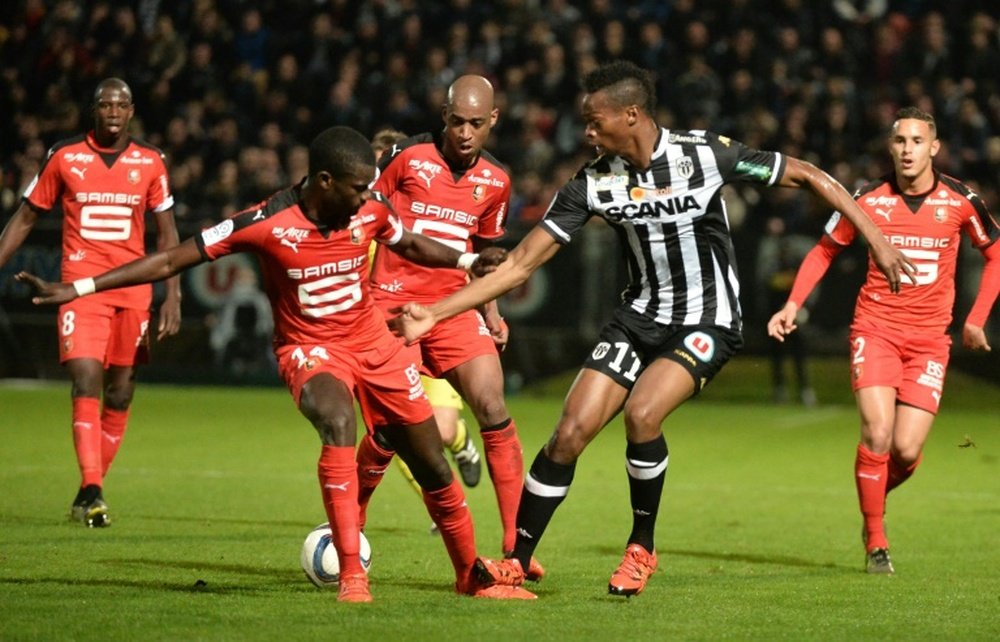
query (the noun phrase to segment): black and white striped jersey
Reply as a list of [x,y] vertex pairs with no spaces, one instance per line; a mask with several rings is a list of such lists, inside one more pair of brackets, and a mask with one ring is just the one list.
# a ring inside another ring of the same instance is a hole
[[560,243],[566,245],[592,216],[600,216],[619,234],[628,264],[629,282],[622,296],[624,304],[664,325],[715,325],[740,330],[739,282],[725,205],[720,189],[725,183],[743,181],[772,185],[779,181],[785,169],[785,158],[779,153],[754,150],[734,140],[703,130],[686,131],[661,129],[648,170],[641,172],[619,156],[601,156],[589,162],[558,192],[540,225]]

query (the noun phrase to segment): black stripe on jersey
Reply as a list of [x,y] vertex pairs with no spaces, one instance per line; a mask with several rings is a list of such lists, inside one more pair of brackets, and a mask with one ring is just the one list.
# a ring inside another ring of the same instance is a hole
[[682,153],[690,159],[693,163],[693,174],[688,180],[688,189],[698,189],[705,186],[705,173],[700,156],[697,150],[697,145],[686,143],[681,145]]
[[992,215],[988,207],[981,197],[965,184],[951,176],[944,174],[939,174],[940,181],[954,191],[960,194],[968,200],[975,210],[982,226],[987,236],[994,241],[1000,239],[1000,225]]
[[663,154],[658,160],[659,162],[654,161],[652,165],[652,177],[655,188],[660,189],[669,187],[671,183],[671,172],[667,154]]
[[634,298],[640,294],[636,286],[641,280],[640,266],[635,253],[630,249],[627,235],[623,226],[612,226],[611,228],[617,236],[621,245],[626,264],[628,275],[628,281],[622,296],[623,299],[629,299]]
[[[683,324],[688,308],[688,287],[680,238],[677,225],[673,223],[666,223],[661,225],[661,230],[664,236],[664,242],[667,258],[667,264],[670,274],[670,286],[672,294],[672,307],[671,324]],[[651,303],[656,302],[656,304],[647,309],[655,316],[659,308],[659,297],[653,295],[650,299]],[[648,270],[655,276],[655,264],[650,261]],[[652,279],[650,279],[651,288],[658,289],[658,283],[654,284]]]
[[401,140],[388,150],[393,152],[392,154],[384,153],[377,161],[377,166],[380,171],[384,170],[404,149],[415,145],[427,143],[434,143],[434,138],[432,134],[428,133],[422,133]]
[[[40,166],[36,176],[40,177],[51,160],[56,157],[57,152],[62,148],[82,142],[86,140],[84,133],[76,136],[58,141],[50,147],[46,156]],[[27,200],[22,194],[22,202]],[[38,211],[35,207],[31,205],[32,209]]]

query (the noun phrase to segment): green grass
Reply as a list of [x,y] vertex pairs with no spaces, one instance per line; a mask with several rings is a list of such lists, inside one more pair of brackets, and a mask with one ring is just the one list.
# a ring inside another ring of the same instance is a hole
[[[87,530],[65,518],[78,479],[72,452],[67,383],[31,388],[0,386],[0,410],[4,436],[0,462],[0,640],[290,640],[599,639],[984,640],[1000,638],[1000,466],[1000,390],[950,372],[944,407],[928,442],[924,463],[912,480],[891,496],[887,518],[897,572],[893,577],[865,576],[851,469],[858,425],[841,361],[814,363],[820,408],[761,404],[767,396],[767,367],[750,359],[735,361],[703,395],[671,416],[665,425],[671,456],[657,540],[661,569],[641,596],[627,600],[606,595],[607,579],[620,557],[630,525],[621,423],[611,424],[588,448],[578,467],[575,483],[536,553],[549,572],[534,603],[498,603],[455,596],[451,568],[439,539],[427,534],[427,512],[398,474],[389,474],[371,505],[367,534],[373,546],[373,605],[338,605],[332,592],[313,588],[298,567],[299,546],[309,529],[324,520],[315,470],[319,442],[282,387],[229,389],[140,385],[130,431],[104,489],[116,522],[106,530]],[[564,377],[509,399],[520,428],[528,463],[548,437],[570,379]],[[486,481],[467,492],[483,554],[497,554],[500,532],[491,485]]]

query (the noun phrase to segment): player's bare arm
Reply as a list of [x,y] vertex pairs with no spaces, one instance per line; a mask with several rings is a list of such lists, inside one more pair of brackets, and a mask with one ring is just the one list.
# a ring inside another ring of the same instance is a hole
[[38,212],[26,202],[23,202],[0,234],[0,266],[4,265],[10,257],[23,242],[33,228],[38,218]]
[[903,275],[916,285],[916,270],[911,261],[889,243],[875,224],[867,217],[844,187],[829,175],[810,163],[796,158],[787,158],[787,168],[778,185],[789,187],[797,187],[808,186],[833,209],[840,212],[853,224],[866,240],[873,260],[880,270],[886,276],[891,293],[898,293]]
[[29,284],[38,294],[31,300],[35,305],[50,304],[63,304],[90,293],[163,280],[173,276],[187,268],[205,261],[192,237],[184,242],[169,249],[151,254],[109,271],[90,279],[82,279],[73,283],[51,283],[27,272],[21,272],[14,276],[16,280]]
[[780,342],[784,342],[785,337],[793,332],[797,329],[797,325],[795,321],[799,308],[797,304],[791,301],[787,301],[783,308],[774,314],[768,322],[767,327],[768,335]]
[[[429,267],[462,267],[467,269],[476,276],[483,276],[495,270],[507,257],[506,250],[496,247],[484,248],[483,252],[473,255],[467,255],[460,251],[421,234],[416,234],[404,229],[403,235],[397,244],[386,246],[391,250],[399,254],[408,260]],[[471,261],[467,266],[459,261],[463,256]]]
[[535,270],[554,256],[560,247],[552,237],[540,227],[534,227],[509,254],[506,261],[499,265],[495,271],[481,278],[477,278],[457,292],[430,306],[409,303],[394,311],[402,314],[390,320],[389,325],[396,334],[405,338],[411,344],[433,327],[437,321],[445,319],[493,300],[525,282]]
[[[161,340],[166,337],[176,335],[180,329],[181,321],[181,293],[180,278],[176,276],[169,278],[165,281],[166,289],[165,299],[161,305],[158,315],[158,329],[157,340]],[[179,238],[172,209],[156,213],[156,221],[158,230],[157,241],[157,247],[158,251],[164,251],[179,244]]]

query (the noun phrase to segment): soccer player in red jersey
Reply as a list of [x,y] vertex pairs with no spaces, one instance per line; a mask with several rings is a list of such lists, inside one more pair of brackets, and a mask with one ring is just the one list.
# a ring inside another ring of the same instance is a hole
[[[309,146],[309,176],[301,182],[171,248],[105,273],[66,284],[50,284],[24,272],[15,277],[34,286],[39,293],[35,303],[62,303],[93,292],[168,278],[187,268],[234,252],[254,252],[261,265],[275,321],[274,346],[280,373],[303,415],[313,424],[323,444],[318,464],[319,483],[341,568],[339,601],[371,602],[368,580],[359,559],[358,469],[355,460],[356,422],[353,402],[356,397],[369,430],[378,431],[406,461],[424,490],[424,502],[441,533],[455,569],[457,592],[498,599],[533,599],[532,592],[501,590],[480,584],[472,570],[476,560],[473,524],[462,490],[442,453],[442,443],[419,378],[419,352],[393,336],[371,299],[367,280],[369,243],[374,240],[424,265],[456,266],[464,253],[406,230],[383,197],[373,197],[369,187],[375,175],[374,154],[367,140],[353,128],[333,127],[318,135]],[[494,248],[468,265],[482,273],[504,259],[504,251]]]
[[[63,218],[61,275],[68,280],[90,277],[145,255],[145,214],[153,211],[158,229],[158,248],[162,250],[177,244],[178,236],[173,216],[173,201],[162,151],[128,134],[129,125],[135,111],[130,87],[121,79],[109,78],[98,83],[93,102],[94,129],[84,135],[59,141],[51,148],[41,170],[25,190],[22,203],[0,236],[0,265],[4,264],[29,234],[39,217],[61,209]],[[70,373],[74,445],[82,480],[71,508],[71,517],[91,527],[109,526],[111,520],[103,495],[103,481],[123,439],[135,386],[135,366],[148,360],[147,332],[153,291],[150,285],[140,285],[65,304],[57,311],[60,360]],[[175,277],[166,281],[166,296],[159,313],[158,340],[178,332],[180,325],[180,281]]]
[[[397,143],[381,158],[380,173],[374,189],[389,198],[403,221],[414,232],[433,238],[470,255],[502,236],[511,192],[510,177],[498,161],[483,148],[498,117],[492,85],[482,76],[468,75],[460,77],[450,86],[442,113],[445,128],[439,137],[426,133]],[[514,548],[516,515],[523,476],[522,451],[515,424],[504,402],[503,374],[497,346],[507,342],[507,327],[492,301],[443,322],[419,341],[424,367],[431,377],[447,379],[467,402],[480,427],[487,467],[495,489],[503,529],[501,550],[507,554]],[[409,301],[430,303],[456,291],[469,282],[465,270],[426,269],[393,252],[376,252],[371,278],[374,299],[389,318],[391,310]],[[367,439],[359,451],[359,464],[374,471],[383,466],[392,453]],[[535,560],[528,575],[538,580],[545,572]],[[380,477],[372,474],[367,495],[372,492]]]
[[[864,535],[867,573],[893,573],[883,521],[887,494],[911,476],[922,459],[922,450],[940,404],[951,342],[947,333],[955,297],[955,277],[960,234],[963,230],[986,258],[980,289],[963,327],[963,343],[968,349],[990,351],[983,327],[1000,289],[1000,228],[979,196],[963,183],[934,169],[932,162],[940,147],[933,116],[910,106],[898,111],[888,141],[895,172],[864,186],[854,195],[857,203],[893,245],[899,248],[917,267],[916,284],[904,283],[898,295],[890,294],[885,277],[870,263],[866,281],[859,292],[850,338],[852,384],[861,418],[861,436],[855,458],[855,480],[864,526]],[[837,255],[856,238],[856,227],[834,212],[818,245],[804,258],[786,305],[768,321],[768,334],[780,341],[796,329],[795,315]]]

